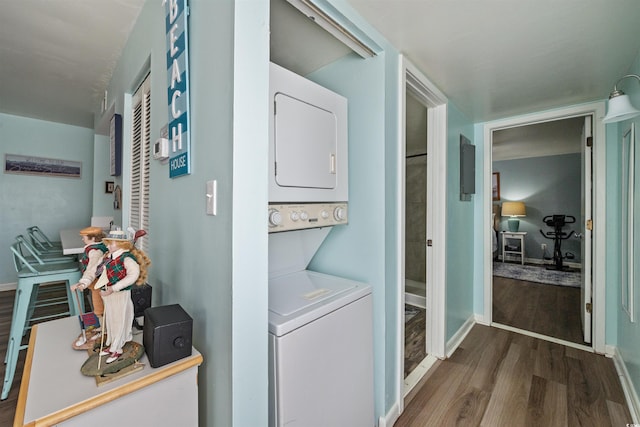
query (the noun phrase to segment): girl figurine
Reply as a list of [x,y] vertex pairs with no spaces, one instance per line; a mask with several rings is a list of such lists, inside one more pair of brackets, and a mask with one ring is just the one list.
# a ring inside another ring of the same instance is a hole
[[104,315],[106,338],[106,345],[110,347],[101,351],[100,356],[110,356],[105,360],[108,365],[122,356],[124,344],[133,339],[132,328],[134,317],[134,310],[130,290],[133,285],[139,285],[145,283],[147,276],[147,268],[150,264],[150,260],[145,253],[135,247],[132,240],[134,236],[128,236],[123,230],[112,230],[103,240],[109,251],[109,255],[106,260],[103,272],[95,287],[101,290],[101,295],[103,299],[105,308]]
[[[82,276],[78,283],[71,286],[72,291],[78,289],[82,290],[86,289],[96,282],[99,268],[108,249],[102,241],[104,233],[101,228],[92,226],[82,229],[79,233],[85,246],[79,261]],[[91,287],[91,295],[93,308],[93,312],[98,318],[101,324],[104,307],[100,291]],[[86,341],[85,335],[81,335],[75,343],[77,347],[84,345]],[[91,339],[96,339],[99,335],[100,329],[95,330],[95,334]]]

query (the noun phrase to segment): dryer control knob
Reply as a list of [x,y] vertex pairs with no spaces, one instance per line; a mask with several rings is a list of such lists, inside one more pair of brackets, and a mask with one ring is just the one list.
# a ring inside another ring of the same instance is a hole
[[294,211],[295,212],[291,212],[290,217],[291,220],[294,221],[294,222],[299,220],[300,216],[298,212]]
[[338,221],[344,221],[346,218],[346,211],[344,207],[341,207],[339,206],[334,209],[334,218]]
[[300,219],[304,221],[306,221],[309,217],[307,212],[306,211],[302,211],[300,215]]
[[323,209],[320,214],[322,219],[326,219],[325,220],[329,218],[329,212],[327,212],[327,211]]
[[282,221],[282,216],[280,212],[278,210],[274,209],[270,209],[269,211],[268,222],[269,220],[269,225],[273,227],[276,226],[281,225]]

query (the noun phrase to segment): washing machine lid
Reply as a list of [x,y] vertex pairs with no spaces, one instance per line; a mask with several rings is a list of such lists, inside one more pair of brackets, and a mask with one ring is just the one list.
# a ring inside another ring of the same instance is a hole
[[280,336],[319,318],[352,302],[370,293],[370,286],[361,282],[307,270],[305,270],[269,279],[269,328],[270,332]]

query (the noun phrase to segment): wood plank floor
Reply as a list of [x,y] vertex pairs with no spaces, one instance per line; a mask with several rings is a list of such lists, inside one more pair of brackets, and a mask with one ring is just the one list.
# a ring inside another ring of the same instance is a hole
[[542,284],[501,277],[493,276],[493,321],[501,324],[584,345],[580,313],[580,288]]
[[568,426],[621,427],[632,422],[612,359],[602,356],[497,328],[475,325],[451,358],[437,362],[420,387],[412,396],[399,420],[395,423],[395,427],[454,426]]
[[409,319],[405,324],[405,347],[404,374],[405,378],[413,371],[426,356],[426,310],[416,307],[411,306],[411,310],[417,310],[418,314]]

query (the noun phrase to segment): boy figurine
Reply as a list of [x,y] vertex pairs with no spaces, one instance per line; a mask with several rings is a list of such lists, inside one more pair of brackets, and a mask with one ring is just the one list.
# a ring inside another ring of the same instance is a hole
[[[104,304],[99,290],[95,289],[91,285],[96,283],[99,274],[98,270],[108,250],[106,246],[102,241],[104,234],[102,228],[90,226],[83,229],[79,233],[85,245],[84,250],[79,260],[80,268],[82,276],[78,283],[71,286],[71,290],[74,291],[78,289],[83,290],[91,286],[91,295],[94,314],[98,317],[101,324],[104,311]],[[87,341],[82,334],[75,343],[76,347],[82,346]],[[95,330],[97,334],[92,337],[93,340],[99,337],[100,327]]]
[[105,309],[105,320],[106,344],[110,347],[101,351],[100,356],[108,356],[105,362],[109,364],[114,362],[122,356],[125,343],[133,339],[132,328],[134,317],[134,309],[130,291],[132,286],[144,284],[147,278],[147,267],[151,263],[146,254],[133,245],[133,236],[128,236],[123,230],[112,230],[103,240],[109,251],[109,255],[105,263],[102,275],[94,286],[101,290],[101,295],[104,301]]

